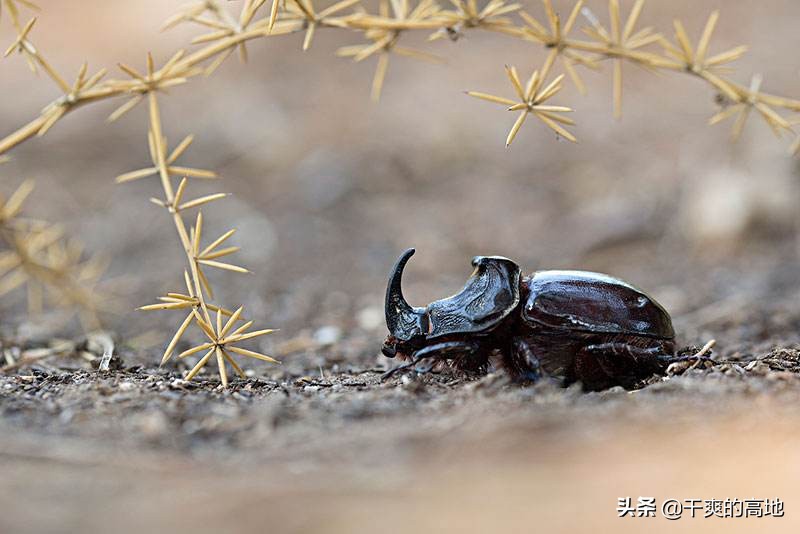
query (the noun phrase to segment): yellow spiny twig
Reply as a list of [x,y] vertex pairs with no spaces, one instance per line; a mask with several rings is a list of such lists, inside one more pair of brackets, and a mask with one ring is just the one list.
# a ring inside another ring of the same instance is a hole
[[584,2],[580,0],[576,3],[563,26],[560,18],[553,9],[550,0],[544,0],[549,27],[546,27],[535,18],[523,10],[518,13],[525,22],[524,35],[532,40],[543,44],[550,50],[545,63],[552,65],[559,55],[562,60],[562,65],[572,80],[574,84],[582,94],[586,94],[586,87],[576,69],[576,64],[595,69],[599,68],[596,62],[589,56],[569,48],[566,39],[574,27]]
[[421,0],[412,10],[408,0],[398,0],[394,1],[382,0],[380,3],[378,16],[359,13],[346,18],[345,23],[348,27],[364,30],[364,36],[372,42],[366,44],[341,47],[337,51],[337,56],[350,57],[358,63],[374,55],[378,55],[378,62],[373,81],[371,95],[373,101],[379,101],[388,68],[389,58],[391,53],[431,62],[442,62],[440,58],[432,54],[414,49],[398,46],[402,32],[414,29],[434,29],[442,27],[442,21],[435,18],[439,11],[434,0]]
[[[160,177],[164,199],[150,198],[153,203],[167,210],[172,219],[188,262],[188,270],[183,271],[187,294],[169,293],[156,304],[142,306],[142,310],[189,310],[168,344],[161,359],[161,366],[169,361],[178,343],[192,324],[210,338],[211,342],[199,345],[200,349],[184,351],[180,356],[182,358],[208,348],[208,352],[187,375],[186,380],[191,379],[205,366],[212,354],[216,356],[220,378],[224,387],[228,385],[226,362],[244,379],[245,374],[233,358],[233,353],[276,363],[276,359],[234,345],[239,342],[269,333],[274,330],[263,330],[252,333],[245,332],[254,322],[249,321],[231,333],[233,326],[241,319],[242,307],[233,312],[207,301],[215,294],[203,269],[207,267],[239,273],[249,273],[245,268],[219,260],[239,251],[239,246],[222,246],[235,233],[235,229],[229,230],[206,246],[202,246],[204,230],[202,210],[197,212],[194,225],[187,227],[183,214],[187,211],[204,206],[226,197],[226,193],[214,193],[189,200],[185,199],[189,176],[197,178],[213,178],[217,175],[210,171],[174,166],[176,160],[182,156],[194,139],[190,134],[169,152],[156,91],[160,89],[158,72],[170,72],[168,67],[155,71],[152,58],[148,55],[146,75],[140,75],[132,68],[126,67],[144,86],[138,90],[143,91],[142,97],[147,99],[150,125],[148,138],[150,156],[153,166],[123,174],[117,177],[118,184],[156,175]],[[184,174],[177,187],[173,188],[173,176]],[[211,312],[217,314],[216,329],[212,327]],[[223,316],[229,317],[224,327],[220,324]],[[177,65],[181,58],[167,62]]]
[[436,18],[444,22],[445,26],[437,29],[434,33],[429,36],[429,41],[433,41],[446,37],[455,41],[468,29],[481,29],[492,31],[505,32],[515,36],[521,36],[520,29],[513,26],[513,19],[507,16],[520,10],[522,6],[518,3],[509,3],[504,0],[490,0],[480,8],[476,0],[450,0],[454,9],[438,11]]
[[[626,19],[622,20],[620,0],[608,0],[609,26],[604,26],[584,4],[584,0],[577,0],[563,23],[549,0],[544,0],[546,25],[521,9],[521,4],[509,4],[504,0],[489,0],[481,5],[475,0],[450,0],[453,9],[443,9],[433,0],[422,0],[412,8],[409,0],[382,1],[376,14],[367,13],[357,0],[342,0],[320,10],[309,0],[274,0],[264,18],[257,14],[268,3],[264,0],[245,0],[237,18],[230,14],[223,2],[206,0],[190,4],[165,23],[165,29],[186,21],[207,27],[211,32],[194,40],[206,46],[190,54],[177,53],[166,66],[148,76],[123,68],[133,79],[100,81],[94,78],[84,86],[70,86],[45,62],[28,38],[31,28],[20,25],[17,10],[13,16],[18,38],[12,48],[25,54],[32,64],[45,69],[64,92],[63,96],[47,106],[41,115],[0,141],[0,155],[32,136],[44,133],[66,114],[86,103],[126,95],[132,96],[111,118],[117,118],[141,101],[147,91],[183,83],[199,72],[211,73],[236,48],[246,58],[245,44],[250,40],[304,31],[303,48],[309,48],[317,28],[335,28],[363,32],[369,43],[340,48],[338,54],[359,61],[377,54],[378,62],[372,86],[372,99],[377,99],[382,91],[391,53],[432,61],[440,59],[427,52],[407,48],[397,45],[402,33],[409,31],[433,31],[432,41],[446,35],[454,39],[468,29],[481,29],[543,44],[548,51],[547,64],[560,57],[564,70],[583,93],[586,88],[575,67],[599,68],[598,62],[607,59],[613,61],[614,115],[621,115],[623,62],[627,61],[652,70],[662,69],[688,73],[705,81],[734,105],[749,101],[774,129],[786,130],[786,124],[776,109],[800,112],[800,101],[749,89],[723,77],[727,72],[723,66],[743,54],[746,47],[737,47],[726,52],[709,55],[711,37],[720,15],[713,12],[694,51],[680,22],[675,23],[677,46],[649,27],[636,29],[646,1],[635,0]],[[570,36],[581,13],[590,23],[581,30],[592,40],[579,40]],[[655,43],[662,44],[664,55],[644,49]],[[13,5],[15,0],[2,0]]]
[[100,310],[108,307],[109,300],[99,292],[97,286],[108,265],[107,261],[97,257],[84,260],[82,247],[77,242],[66,240],[60,227],[43,221],[21,217],[24,203],[33,189],[33,181],[24,181],[6,201],[0,196],[0,240],[6,249],[0,253],[0,297],[26,286],[29,315],[35,316],[43,311],[45,296],[49,297],[53,304],[70,314],[77,313],[85,330],[89,331],[100,327]]
[[12,26],[19,32],[21,31],[20,18],[20,9],[16,4],[20,4],[30,10],[34,11],[38,11],[40,10],[39,6],[29,0],[0,0],[0,21],[2,21],[4,8],[7,11],[11,21]]
[[563,73],[547,84],[546,81],[549,74],[554,56],[550,56],[548,62],[539,70],[534,70],[524,87],[514,66],[506,66],[506,72],[518,98],[517,101],[480,92],[466,92],[470,96],[508,106],[508,111],[516,111],[520,112],[506,139],[506,147],[511,144],[528,115],[532,114],[559,135],[575,143],[577,139],[560,124],[575,125],[574,121],[560,113],[573,112],[570,107],[549,105],[545,103],[558,93],[562,87]]

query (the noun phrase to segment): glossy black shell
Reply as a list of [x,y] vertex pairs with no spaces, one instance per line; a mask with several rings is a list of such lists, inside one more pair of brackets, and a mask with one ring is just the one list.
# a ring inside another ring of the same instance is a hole
[[662,339],[673,339],[675,335],[670,316],[659,303],[642,291],[621,280],[602,274],[580,271],[539,271],[521,281],[523,302],[522,319],[533,328],[551,328],[578,332],[634,335]]

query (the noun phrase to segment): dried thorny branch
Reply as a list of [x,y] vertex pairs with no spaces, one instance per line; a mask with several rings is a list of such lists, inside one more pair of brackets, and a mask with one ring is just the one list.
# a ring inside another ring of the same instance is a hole
[[336,54],[343,57],[351,57],[358,63],[376,54],[379,59],[372,85],[372,97],[375,101],[379,100],[388,67],[389,58],[391,53],[433,62],[441,62],[438,57],[428,53],[398,45],[402,32],[412,29],[435,29],[441,24],[434,21],[439,9],[434,0],[421,0],[413,10],[407,0],[392,1],[390,14],[389,1],[381,0],[377,17],[362,12],[347,18],[347,27],[364,30],[364,36],[371,42],[367,44],[341,47]]
[[[237,321],[244,321],[241,306],[234,313],[207,301],[215,295],[203,268],[215,268],[238,273],[248,273],[245,268],[219,260],[237,252],[239,247],[221,247],[236,232],[233,228],[203,247],[203,211],[198,211],[194,225],[187,229],[183,213],[225,198],[226,194],[216,193],[189,200],[185,199],[189,176],[200,178],[216,178],[213,172],[174,166],[175,162],[192,142],[193,136],[186,137],[172,152],[168,152],[156,90],[158,86],[154,85],[145,91],[149,109],[150,125],[148,140],[153,167],[127,173],[118,177],[116,182],[125,182],[154,175],[160,176],[164,198],[150,200],[166,210],[171,217],[188,260],[189,269],[183,273],[187,294],[174,292],[160,298],[160,303],[143,307],[144,310],[190,310],[167,346],[161,361],[162,366],[170,359],[180,340],[192,324],[209,338],[208,342],[180,354],[181,359],[207,349],[208,351],[187,375],[187,379],[193,378],[206,364],[215,355],[219,373],[223,386],[227,387],[228,379],[226,364],[230,365],[238,375],[244,378],[245,374],[233,358],[232,353],[272,362],[277,361],[263,354],[236,346],[238,342],[268,334],[274,330],[247,331],[254,322],[249,320],[239,327]],[[146,75],[135,75],[139,80],[155,80],[159,78],[149,54]],[[184,174],[176,189],[172,188],[174,174]],[[216,329],[211,318],[211,312],[216,312]],[[222,316],[227,316],[226,324],[222,325]]]
[[[683,72],[707,82],[717,93],[722,109],[709,120],[713,124],[735,115],[734,138],[738,136],[753,108],[777,134],[794,132],[793,123],[780,112],[800,111],[800,100],[781,97],[762,92],[758,84],[739,85],[727,77],[733,72],[727,65],[745,54],[744,46],[711,55],[711,39],[720,15],[714,11],[694,48],[680,20],[674,23],[675,43],[650,27],[638,28],[646,0],[634,0],[626,18],[621,15],[620,0],[608,0],[608,25],[604,25],[581,0],[576,1],[563,21],[550,0],[543,0],[545,24],[523,9],[521,4],[495,0],[480,4],[475,0],[450,0],[445,8],[434,0],[380,0],[376,12],[369,12],[359,0],[341,0],[321,9],[311,0],[276,0],[267,5],[266,0],[245,0],[237,17],[233,15],[223,1],[213,0],[194,1],[164,23],[165,30],[183,23],[193,23],[208,31],[192,41],[203,46],[192,54],[178,52],[161,68],[145,76],[125,65],[119,66],[131,79],[102,81],[104,70],[87,79],[85,66],[81,68],[77,81],[70,85],[49,64],[29,38],[35,18],[23,26],[19,6],[33,7],[27,0],[0,0],[9,14],[18,37],[8,51],[22,53],[34,69],[42,69],[64,93],[43,110],[39,117],[0,141],[0,155],[32,136],[43,134],[67,113],[86,103],[122,96],[130,98],[110,117],[115,120],[136,105],[150,91],[182,84],[200,73],[210,74],[237,49],[243,61],[247,61],[247,41],[303,32],[302,49],[308,49],[318,28],[335,28],[363,33],[366,43],[339,48],[337,54],[358,61],[378,57],[371,95],[377,100],[382,92],[391,53],[428,61],[441,61],[435,54],[402,46],[403,35],[410,31],[432,32],[431,42],[447,36],[455,40],[466,31],[480,29],[543,45],[548,52],[542,72],[549,71],[556,59],[581,92],[587,91],[578,68],[598,69],[603,61],[610,60],[613,66],[614,114],[619,117],[622,111],[623,66],[626,62],[651,70]],[[586,39],[574,38],[581,18],[588,22],[581,29]],[[800,140],[792,145],[794,150],[800,147]]]
[[100,312],[108,306],[108,297],[102,295],[97,286],[108,265],[108,261],[100,257],[84,258],[82,246],[75,241],[65,239],[59,226],[39,220],[21,217],[23,204],[33,189],[33,182],[27,181],[21,184],[7,200],[0,197],[0,241],[5,249],[0,252],[0,298],[24,286],[27,292],[28,311],[31,316],[36,316],[43,311],[45,299],[68,314],[77,313],[85,330],[90,331],[100,327]]
[[39,11],[39,6],[28,0],[0,0],[0,19],[1,21],[5,10],[10,18],[12,26],[19,32],[21,31],[20,18],[20,5],[32,11]]
[[549,61],[540,71],[535,70],[523,88],[515,67],[506,66],[506,72],[519,100],[516,101],[480,92],[467,92],[471,96],[509,106],[508,111],[521,111],[507,138],[506,147],[511,144],[528,115],[532,114],[557,133],[571,141],[576,142],[576,138],[559,124],[574,125],[574,120],[559,114],[573,111],[570,107],[547,105],[546,102],[561,90],[564,74],[560,75],[549,83],[545,82],[550,70],[554,56],[550,56]]
[[[206,246],[201,246],[203,230],[202,213],[198,212],[195,224],[189,229],[184,220],[184,212],[196,209],[225,197],[222,192],[191,199],[184,198],[189,178],[214,179],[217,173],[178,165],[177,161],[193,142],[193,136],[187,136],[169,152],[156,93],[181,84],[203,71],[198,64],[217,56],[205,70],[209,73],[232,48],[239,48],[242,58],[246,59],[245,41],[253,37],[251,24],[257,10],[264,1],[247,1],[239,19],[235,20],[215,2],[205,2],[204,9],[182,14],[181,18],[218,28],[216,34],[199,41],[213,43],[204,51],[187,56],[184,51],[176,52],[161,68],[156,68],[153,58],[148,53],[145,70],[141,72],[124,63],[118,66],[130,79],[108,80],[97,87],[105,72],[86,79],[86,64],[80,70],[77,81],[71,86],[67,86],[28,39],[35,19],[19,29],[18,38],[7,53],[18,51],[30,59],[32,64],[41,66],[64,92],[64,96],[52,103],[30,129],[38,128],[37,134],[42,135],[57,121],[76,106],[95,99],[110,96],[127,96],[128,100],[111,114],[110,120],[117,120],[142,102],[147,100],[150,122],[148,144],[152,166],[123,174],[116,181],[122,183],[152,176],[159,176],[164,199],[152,198],[152,202],[167,210],[174,223],[189,263],[185,278],[188,294],[170,293],[161,299],[163,303],[144,309],[191,309],[191,313],[184,319],[162,357],[162,364],[167,362],[184,333],[193,323],[206,336],[213,332],[211,352],[199,362],[186,378],[193,378],[205,364],[212,354],[216,354],[222,383],[227,386],[226,362],[242,377],[243,372],[230,354],[237,354],[275,362],[271,357],[234,345],[239,342],[267,334],[273,330],[247,331],[253,321],[240,325],[242,308],[233,313],[206,300],[213,297],[213,290],[203,270],[208,267],[246,274],[246,269],[221,260],[237,251],[239,247],[221,247],[235,231],[230,230]],[[211,312],[218,313],[217,323],[224,314],[229,317],[225,327],[212,328]],[[262,20],[258,24],[260,33],[265,32],[266,22]],[[209,19],[200,17],[208,10],[213,18]],[[176,177],[182,178],[176,189],[173,182]],[[21,276],[13,274],[10,282],[16,282]],[[12,207],[17,205],[16,196],[11,198]]]
[[[233,233],[232,229],[203,248],[203,214],[197,213],[193,227],[188,228],[183,213],[224,198],[223,192],[186,200],[187,178],[214,179],[216,173],[177,164],[194,139],[190,135],[169,150],[161,119],[157,94],[186,83],[201,74],[210,75],[236,50],[243,62],[248,60],[247,42],[303,32],[302,50],[309,48],[318,29],[335,29],[361,33],[364,43],[341,47],[336,54],[359,62],[375,56],[377,63],[371,94],[376,101],[382,92],[391,54],[427,61],[441,61],[436,55],[404,46],[403,40],[409,32],[427,32],[431,42],[446,37],[454,41],[470,30],[484,30],[544,47],[547,56],[524,86],[513,66],[506,69],[517,98],[512,99],[471,91],[466,94],[506,106],[508,111],[519,113],[505,142],[509,146],[530,114],[558,135],[575,142],[575,137],[564,127],[576,124],[565,114],[573,108],[548,103],[560,90],[566,74],[583,94],[587,89],[580,75],[579,68],[599,69],[606,60],[612,63],[614,116],[622,113],[623,69],[626,62],[649,70],[689,74],[711,86],[722,109],[710,118],[711,125],[734,117],[733,135],[738,138],[753,109],[778,134],[794,133],[795,122],[783,114],[800,111],[800,101],[761,92],[761,76],[755,75],[747,87],[732,81],[730,64],[746,52],[744,45],[722,52],[712,52],[712,38],[720,13],[712,12],[697,43],[693,44],[680,21],[674,21],[674,42],[650,27],[639,27],[646,0],[633,0],[624,18],[619,0],[608,0],[608,23],[604,25],[582,0],[576,0],[563,21],[551,0],[543,0],[544,24],[520,4],[499,0],[451,0],[443,6],[435,0],[380,0],[375,11],[368,10],[360,0],[343,0],[320,6],[313,0],[244,0],[236,16],[225,1],[201,0],[189,4],[163,24],[165,30],[180,24],[194,24],[205,31],[190,43],[200,47],[191,52],[177,51],[158,69],[150,55],[142,73],[129,65],[118,65],[125,77],[107,80],[105,69],[91,75],[85,62],[71,84],[55,70],[32,41],[36,18],[24,22],[21,9],[38,10],[29,0],[0,0],[0,16],[7,17],[16,36],[5,54],[20,53],[34,72],[42,71],[54,82],[60,94],[33,120],[0,140],[0,164],[9,150],[34,136],[42,136],[68,114],[83,105],[119,97],[126,99],[108,118],[115,121],[146,100],[150,116],[148,137],[151,165],[117,177],[120,183],[158,175],[164,197],[150,200],[167,211],[172,219],[189,264],[185,273],[186,293],[169,293],[147,309],[182,310],[187,313],[163,355],[162,364],[169,360],[179,340],[192,324],[210,340],[180,355],[185,356],[208,350],[188,376],[193,377],[208,360],[215,356],[223,383],[227,383],[226,364],[242,374],[230,353],[271,360],[266,356],[232,345],[271,331],[245,332],[253,322],[243,323],[241,307],[233,312],[206,300],[214,296],[203,268],[217,268],[234,272],[247,272],[242,267],[219,260],[239,250],[235,247],[220,248]],[[35,247],[33,255],[45,253],[61,260],[59,269],[76,269],[68,252],[53,253],[49,227],[26,228],[19,245],[9,218],[3,228],[11,247]],[[21,284],[21,267],[6,258],[14,276],[6,284]],[[800,138],[796,138],[791,151],[800,152]],[[27,281],[40,275],[25,274]],[[564,72],[553,72],[558,65]],[[180,179],[176,190],[173,180]]]

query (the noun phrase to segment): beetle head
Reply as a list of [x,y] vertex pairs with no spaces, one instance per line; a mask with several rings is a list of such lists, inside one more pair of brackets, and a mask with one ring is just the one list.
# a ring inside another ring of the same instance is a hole
[[520,295],[519,287],[520,271],[518,265],[509,259],[497,256],[477,256],[471,261],[475,269],[462,290],[451,297],[433,302],[424,308],[416,308],[408,304],[402,294],[401,283],[403,269],[415,250],[410,249],[401,254],[391,274],[387,289],[385,307],[386,323],[390,333],[385,342],[382,351],[387,357],[393,357],[397,354],[411,356],[426,345],[446,339],[455,339],[488,333],[500,324],[519,305]]
[[389,357],[394,357],[397,353],[408,354],[424,346],[425,337],[429,327],[428,316],[424,308],[415,308],[409,305],[403,295],[401,286],[402,274],[406,264],[416,250],[412,248],[405,251],[397,261],[392,271],[387,288],[385,302],[385,314],[387,327],[390,333],[382,349],[383,354]]

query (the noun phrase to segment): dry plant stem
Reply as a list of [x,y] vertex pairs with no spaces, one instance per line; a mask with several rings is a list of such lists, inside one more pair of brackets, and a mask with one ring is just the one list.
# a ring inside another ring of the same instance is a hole
[[[226,50],[248,41],[265,36],[265,30],[253,30],[228,37],[218,42],[207,46],[186,57],[175,65],[174,70],[178,72],[187,71]],[[62,117],[84,105],[130,94],[129,90],[126,86],[127,81],[119,80],[108,80],[102,86],[77,94],[71,103],[61,103],[62,97],[52,102],[49,106],[61,106],[64,110]],[[47,121],[47,117],[42,115],[0,140],[0,154],[3,154],[23,142],[37,135]]]
[[[554,37],[531,36],[524,28],[515,26],[500,16],[518,10],[520,6],[488,3],[484,13],[477,10],[477,5],[471,0],[465,3],[455,0],[458,11],[447,11],[436,8],[416,18],[410,14],[407,3],[392,3],[397,17],[390,17],[385,9],[378,16],[361,13],[339,17],[325,16],[334,6],[317,14],[306,0],[286,0],[288,6],[294,6],[306,19],[280,20],[280,0],[272,2],[272,11],[265,18],[254,20],[255,13],[267,2],[259,1],[246,2],[242,17],[247,19],[247,28],[242,28],[223,7],[213,8],[231,35],[222,35],[214,42],[184,57],[171,66],[173,73],[187,73],[208,60],[219,57],[238,47],[242,50],[246,41],[307,30],[306,47],[315,28],[336,28],[395,35],[391,40],[376,42],[375,52],[382,50],[373,88],[373,97],[380,90],[386,69],[389,50],[395,46],[400,31],[419,30],[454,31],[453,26],[482,29],[520,38],[541,41],[557,55],[583,52],[614,60],[615,113],[619,113],[621,93],[621,60],[648,67],[687,73],[704,81],[728,96],[734,95],[754,105],[776,106],[791,111],[800,111],[800,100],[760,92],[752,93],[744,86],[719,77],[703,69],[693,69],[652,53],[638,51],[625,46],[625,39],[636,39],[632,23],[621,29],[618,0],[609,1],[612,23],[611,36],[603,27],[600,33],[607,42],[599,42],[570,39],[560,32],[562,26],[568,30],[574,24],[581,1],[574,9],[566,25],[561,25],[549,1],[544,1],[549,17],[557,22],[558,34]],[[42,115],[0,140],[0,155],[43,131],[65,115],[85,104],[124,95],[143,94],[153,88],[143,88],[126,80],[109,80],[90,89],[70,95],[70,88],[28,40],[29,23],[25,28],[15,26],[20,35],[19,44],[50,76],[66,94],[45,107],[51,113]],[[644,3],[638,0],[628,21],[635,23]],[[567,56],[565,66],[574,80],[574,56]],[[341,2],[343,9],[356,2]]]
[[23,286],[27,287],[29,315],[34,316],[42,312],[45,289],[56,304],[71,312],[77,310],[84,329],[88,331],[100,327],[98,310],[104,302],[94,287],[106,268],[94,259],[81,263],[82,249],[75,244],[66,242],[59,227],[42,221],[20,218],[24,202],[33,189],[33,182],[26,181],[5,201],[0,200],[0,240],[5,246],[0,263],[0,297]]
[[151,128],[155,142],[158,169],[162,187],[168,205],[172,206],[171,211],[173,221],[183,248],[186,254],[196,297],[205,320],[210,323],[210,317],[207,304],[203,293],[201,280],[194,252],[194,248],[180,210],[174,208],[175,195],[167,168],[165,146],[161,141],[164,137],[157,97],[154,92],[149,92],[148,97]]
[[[204,291],[211,296],[211,287],[201,270],[201,264],[234,272],[247,273],[246,269],[227,263],[218,262],[217,259],[238,251],[238,247],[219,248],[235,231],[230,230],[204,248],[201,248],[203,221],[202,212],[198,212],[195,226],[189,231],[182,215],[183,210],[200,206],[227,196],[221,192],[181,203],[188,181],[185,176],[175,191],[172,186],[169,164],[179,156],[191,142],[192,136],[187,137],[168,158],[166,139],[164,135],[157,95],[153,90],[147,94],[149,111],[151,155],[157,168],[165,198],[154,202],[169,210],[189,265],[189,274],[185,274],[188,296],[173,292],[161,298],[162,303],[143,307],[150,310],[165,309],[191,309],[190,314],[184,320],[168,345],[162,358],[162,365],[168,361],[181,337],[193,322],[205,333],[209,341],[180,353],[179,358],[183,358],[204,350],[208,350],[185,377],[190,380],[215,356],[223,388],[228,386],[227,364],[243,379],[246,375],[229,352],[274,363],[280,363],[266,355],[236,346],[238,342],[269,334],[274,330],[247,331],[254,322],[248,321],[234,330],[238,320],[242,321],[242,307],[232,312],[207,302]],[[148,79],[153,79],[154,72],[152,59],[148,58]],[[216,322],[212,322],[210,311],[216,311]],[[223,326],[223,316],[228,317]]]
[[[90,310],[94,310],[94,302],[84,289],[77,285],[62,271],[55,269],[44,263],[36,261],[28,256],[27,252],[20,248],[18,237],[14,231],[8,228],[0,227],[0,238],[7,248],[14,251],[20,257],[21,267],[29,278],[43,281],[52,287],[56,288],[72,301]],[[95,329],[99,324],[95,317],[91,324],[84,325]]]
[[[265,20],[255,24],[258,28],[241,32],[224,38],[200,49],[178,61],[172,68],[175,73],[187,72],[208,60],[228,50],[252,40],[265,37],[271,34],[265,26]],[[102,84],[89,90],[78,93],[71,98],[65,99],[65,95],[53,101],[46,109],[55,106],[61,107],[63,112],[60,118],[84,105],[91,103],[131,94],[128,80],[108,80]],[[0,140],[0,156],[21,143],[37,135],[47,122],[47,117],[42,115]],[[284,27],[271,33],[277,35],[298,32],[303,28],[301,23]],[[339,27],[321,18],[317,23],[317,27]],[[64,85],[67,93],[70,86]],[[42,56],[37,51],[37,58]],[[156,75],[162,74],[159,70]]]
[[32,355],[26,355],[25,353],[16,361],[0,367],[0,373],[4,373],[16,370],[56,355],[62,355],[66,353],[48,349],[48,350]]
[[705,344],[704,345],[693,357],[697,358],[701,357],[705,355],[714,347],[716,343],[716,339],[711,339]]
[[[2,147],[9,147],[35,135],[42,135],[68,112],[82,104],[119,95],[132,97],[112,114],[112,119],[118,118],[147,98],[149,118],[149,144],[153,167],[130,172],[117,178],[118,183],[158,174],[165,199],[150,199],[169,211],[188,260],[190,275],[185,272],[188,295],[173,293],[161,298],[162,304],[144,307],[148,309],[192,309],[169,343],[161,364],[168,360],[178,341],[194,321],[211,341],[198,347],[211,349],[187,375],[188,380],[194,377],[214,353],[223,387],[228,385],[227,363],[244,379],[245,374],[228,352],[276,363],[272,357],[235,345],[240,342],[269,334],[274,330],[247,331],[254,322],[248,321],[235,329],[237,321],[242,321],[242,308],[232,312],[208,303],[204,294],[212,295],[212,289],[201,269],[201,265],[245,274],[247,269],[217,260],[238,251],[238,247],[218,248],[235,230],[229,231],[201,250],[202,213],[198,212],[196,224],[190,232],[181,213],[225,197],[221,192],[181,202],[188,180],[184,177],[177,190],[173,189],[172,175],[180,173],[197,178],[214,178],[213,172],[172,165],[191,143],[193,136],[187,136],[169,155],[156,92],[180,84],[199,72],[195,65],[238,46],[245,58],[244,41],[264,35],[264,24],[260,22],[261,30],[244,30],[265,0],[247,0],[238,24],[229,16],[224,20],[237,27],[231,35],[213,39],[218,41],[187,57],[183,51],[174,54],[162,68],[156,70],[152,56],[148,53],[145,76],[127,65],[119,64],[120,69],[130,76],[131,80],[110,80],[96,87],[105,72],[86,78],[88,66],[83,64],[73,87],[65,83],[27,38],[35,19],[22,28],[13,20],[19,37],[8,52],[18,49],[31,62],[39,65],[57,84],[65,94],[44,109],[38,118],[3,142]],[[79,304],[94,312],[93,301],[69,277],[70,260],[76,254],[66,249],[44,250],[54,263],[63,259],[64,268],[56,269],[35,259],[34,254],[54,240],[52,228],[47,237],[50,241],[43,245],[41,236],[18,235],[20,223],[14,219],[31,187],[25,184],[0,207],[0,239],[7,241],[13,252],[1,257],[0,295],[29,281],[29,305],[41,301],[41,295],[33,280],[42,281],[54,286],[64,294],[63,300]],[[201,350],[196,347],[180,354],[184,357]],[[214,328],[209,310],[216,311],[216,328]],[[82,268],[78,277],[87,277],[88,268]],[[229,318],[222,324],[223,315]],[[34,241],[39,244],[34,251]]]

